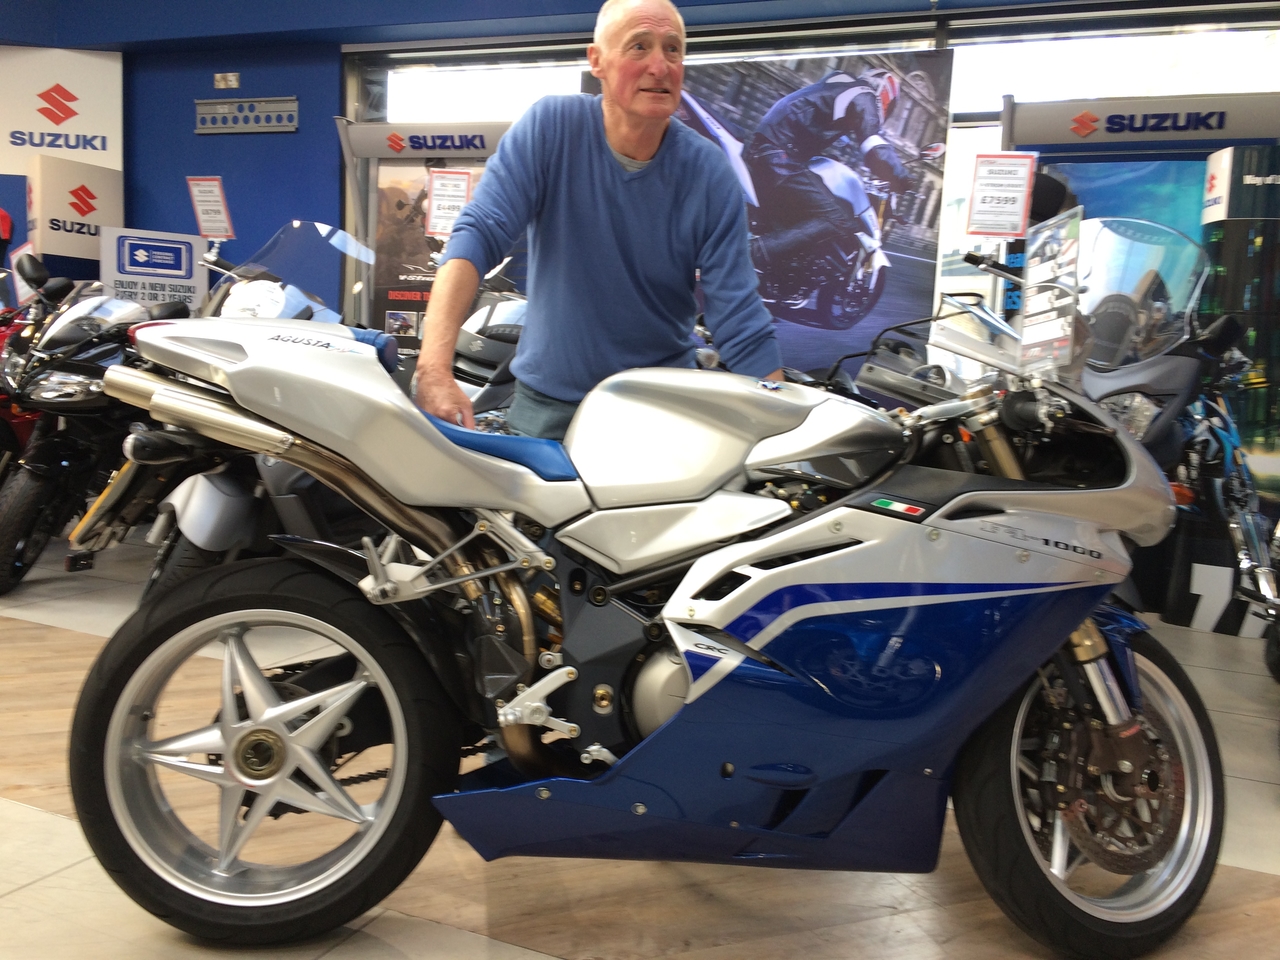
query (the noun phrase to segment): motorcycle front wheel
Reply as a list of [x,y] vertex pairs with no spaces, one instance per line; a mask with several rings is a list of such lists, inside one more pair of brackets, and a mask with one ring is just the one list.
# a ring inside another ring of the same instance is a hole
[[19,466],[10,470],[0,490],[0,595],[6,594],[19,584],[35,564],[55,532],[60,505],[52,496],[57,483]]
[[393,890],[422,858],[443,821],[429,798],[454,787],[459,763],[460,718],[422,656],[396,623],[349,586],[297,560],[239,562],[194,576],[137,611],[109,641],[86,679],[71,728],[70,773],[75,805],[91,848],[116,883],[141,906],[189,934],[230,944],[269,944],[316,936],[365,912]]
[[1170,938],[1196,909],[1211,879],[1221,842],[1224,813],[1223,773],[1217,744],[1206,710],[1185,672],[1155,639],[1141,633],[1132,640],[1143,703],[1141,725],[1151,751],[1150,792],[1137,799],[1118,798],[1115,782],[1091,765],[1078,810],[1066,815],[1043,800],[1075,760],[1061,753],[1045,759],[1063,733],[1062,713],[1053,706],[1055,668],[1050,664],[1013,696],[970,740],[957,763],[953,794],[957,824],[968,856],[985,888],[1009,918],[1030,936],[1064,956],[1086,960],[1125,960],[1151,951]]
[[874,282],[869,284],[865,271],[870,271],[869,263],[865,259],[857,264],[843,287],[833,284],[822,287],[819,292],[817,304],[818,315],[825,318],[825,325],[834,330],[847,330],[866,317],[874,307],[883,293],[887,278],[887,269],[881,269]]

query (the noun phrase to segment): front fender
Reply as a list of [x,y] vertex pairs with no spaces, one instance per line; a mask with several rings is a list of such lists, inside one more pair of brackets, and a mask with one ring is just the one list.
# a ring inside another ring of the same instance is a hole
[[1127,693],[1131,709],[1138,713],[1143,708],[1135,659],[1131,647],[1130,639],[1134,634],[1147,632],[1149,628],[1141,619],[1117,606],[1104,603],[1093,612],[1091,617],[1108,642],[1111,653],[1111,660]]
[[254,539],[261,502],[237,479],[228,475],[203,473],[193,476],[182,482],[160,505],[159,512],[173,512],[179,531],[195,546],[205,551],[220,552],[248,546]]

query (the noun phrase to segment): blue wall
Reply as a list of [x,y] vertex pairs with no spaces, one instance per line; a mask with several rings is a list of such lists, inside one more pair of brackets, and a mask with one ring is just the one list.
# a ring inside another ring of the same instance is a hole
[[[193,234],[197,227],[185,177],[221,175],[237,239],[223,245],[223,257],[238,263],[253,254],[288,220],[299,219],[341,224],[341,154],[333,117],[341,112],[341,57],[337,45],[305,45],[166,53],[128,53],[124,60],[124,101],[126,226]],[[296,95],[299,100],[299,127],[296,133],[196,135],[194,99],[202,99]],[[240,90],[214,90],[214,72],[240,72]],[[314,290],[329,303],[336,303],[337,280],[330,290]]]

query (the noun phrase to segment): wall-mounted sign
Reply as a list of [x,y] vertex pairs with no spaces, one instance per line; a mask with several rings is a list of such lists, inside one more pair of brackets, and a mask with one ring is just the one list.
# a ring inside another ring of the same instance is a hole
[[208,239],[229,240],[235,237],[220,176],[213,177],[188,177],[187,181],[197,221],[199,234]]
[[431,169],[429,173],[427,204],[424,219],[426,236],[447,238],[451,233],[454,223],[471,196],[472,186],[472,173],[468,170]]
[[1280,148],[1273,146],[1243,146],[1227,148],[1210,155],[1207,161],[1201,220],[1204,224],[1230,219],[1260,220],[1280,218]]
[[1011,238],[1022,238],[1026,233],[1037,153],[1006,153],[978,154],[975,159],[974,185],[970,199],[967,231],[969,235]]
[[122,174],[119,170],[45,155],[32,157],[28,169],[28,231],[39,257],[66,257],[97,261],[99,256],[99,239],[103,228],[123,224]]
[[1009,144],[1024,148],[1053,146],[1081,152],[1096,149],[1098,144],[1193,144],[1280,138],[1280,94],[1229,94],[1219,95],[1083,100],[1014,104]]
[[297,97],[279,97],[275,98],[195,100],[195,134],[278,133],[297,132],[299,119]]
[[4,96],[0,98],[0,174],[24,176],[31,158],[42,153],[119,170],[123,167],[121,54],[26,47],[4,46],[0,48],[0,74],[6,78]]
[[181,301],[195,307],[207,291],[207,268],[201,265],[200,258],[207,245],[205,240],[196,236],[104,227],[100,243],[100,279],[109,295],[119,299],[150,303]]
[[505,122],[493,123],[451,124],[418,124],[356,123],[345,126],[353,154],[356,158],[400,158],[409,159],[417,157],[472,158],[488,157],[496,151],[498,142],[511,125]]

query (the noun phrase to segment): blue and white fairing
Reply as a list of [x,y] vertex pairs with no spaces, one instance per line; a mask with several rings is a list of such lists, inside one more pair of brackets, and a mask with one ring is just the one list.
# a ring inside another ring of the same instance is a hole
[[[878,491],[871,489],[856,507],[827,512],[773,536],[724,548],[697,562],[663,612],[669,630],[688,669],[690,684],[683,708],[595,781],[558,779],[465,793],[435,800],[462,835],[488,858],[514,854],[769,863],[785,866],[894,871],[928,871],[936,862],[952,763],[969,734],[1044,662],[1126,573],[1130,563],[1118,536],[1077,520],[1022,509],[951,520],[945,503],[911,519],[871,505]],[[721,600],[698,599],[728,571],[748,578]]]

